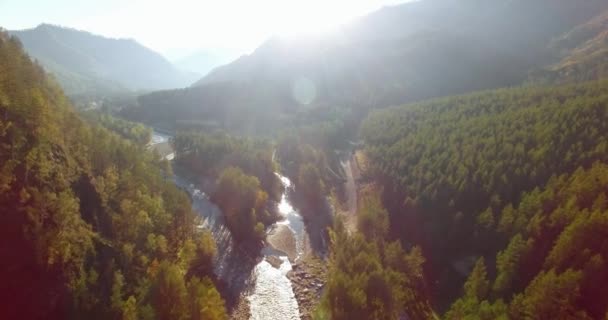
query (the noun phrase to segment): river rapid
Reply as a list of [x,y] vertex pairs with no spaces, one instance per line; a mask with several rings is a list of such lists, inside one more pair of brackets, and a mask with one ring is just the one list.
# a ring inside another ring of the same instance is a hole
[[[209,200],[208,196],[185,178],[175,175],[174,180],[175,184],[189,193],[192,199],[193,208],[202,218],[202,224],[198,227],[210,229],[215,239],[218,247],[218,255],[215,264],[215,272],[217,276],[228,284],[229,289],[237,291],[247,290],[247,298],[250,308],[251,319],[256,320],[276,319],[281,320],[289,320],[300,319],[298,303],[295,297],[291,282],[287,277],[287,273],[292,269],[292,265],[286,253],[277,250],[268,245],[261,250],[264,258],[256,263],[252,270],[243,259],[244,255],[236,249],[231,235],[224,224],[223,217],[219,208]],[[289,179],[277,172],[277,174],[285,188],[278,206],[278,212],[285,218],[269,228],[268,232],[282,225],[287,226],[295,240],[296,261],[302,256],[304,244],[304,225],[302,218],[289,202],[287,198],[288,191],[292,186]],[[151,143],[152,148],[157,144],[166,143],[170,137],[154,132]],[[276,269],[266,260],[267,256],[280,259],[280,266]],[[169,160],[173,159],[174,153],[169,153],[162,156]]]

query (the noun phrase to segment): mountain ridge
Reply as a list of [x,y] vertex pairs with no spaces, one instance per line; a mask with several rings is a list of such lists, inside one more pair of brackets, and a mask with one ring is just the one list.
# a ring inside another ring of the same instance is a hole
[[[274,37],[266,41],[250,54],[243,56],[229,64],[216,68],[192,86],[193,90],[179,90],[156,96],[158,100],[150,105],[151,99],[140,99],[140,107],[129,112],[132,119],[152,119],[155,124],[163,120],[154,118],[154,113],[164,108],[170,110],[176,122],[163,124],[175,128],[180,121],[213,120],[219,119],[192,119],[193,114],[200,114],[221,105],[226,109],[252,113],[253,118],[273,112],[261,109],[274,108],[276,118],[292,118],[297,111],[333,106],[354,110],[361,117],[371,109],[481,90],[520,85],[528,80],[530,72],[549,63],[554,53],[548,46],[552,40],[608,9],[608,3],[596,0],[585,0],[575,4],[561,0],[556,2],[547,0],[479,1],[426,0],[383,8],[342,27],[341,31],[329,35],[300,37],[296,39]],[[265,93],[264,105],[245,99],[212,105],[202,97],[216,94],[213,84],[236,83],[230,91],[232,96],[247,96],[248,92],[254,92],[257,97]],[[305,103],[300,103],[295,96],[296,86],[304,81],[313,88],[314,97]],[[241,124],[244,128],[256,121]]]
[[28,54],[37,60],[51,73],[57,78],[67,92],[72,95],[96,92],[111,92],[166,89],[187,85],[192,78],[179,70],[160,54],[140,44],[136,40],[123,38],[118,39],[101,36],[89,32],[66,27],[43,23],[34,28],[8,32],[19,38]]

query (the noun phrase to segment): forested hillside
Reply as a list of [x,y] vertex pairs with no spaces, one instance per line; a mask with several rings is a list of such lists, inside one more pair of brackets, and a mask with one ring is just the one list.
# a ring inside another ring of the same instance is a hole
[[59,82],[67,94],[72,95],[97,94],[114,94],[128,90],[155,90],[187,86],[193,81],[190,75],[175,68],[172,64],[159,54],[145,47],[131,39],[112,39],[92,34],[88,32],[46,24],[42,24],[32,29],[9,32],[21,40],[27,53],[33,58],[37,59]]
[[187,195],[173,185],[159,161],[142,146],[126,140],[103,128],[83,120],[73,111],[66,97],[54,82],[48,81],[42,68],[32,63],[16,38],[0,32],[0,209],[0,280],[2,287],[0,306],[0,318],[7,319],[225,319],[224,303],[213,283],[211,270],[215,244],[210,235],[195,228],[197,220]]
[[399,319],[405,316],[412,319],[434,319],[434,314],[429,301],[422,268],[425,261],[418,246],[405,251],[398,240],[388,241],[388,214],[382,205],[378,194],[373,193],[365,196],[361,201],[362,207],[359,213],[359,232],[349,233],[339,218],[330,233],[331,241],[331,254],[329,260],[328,283],[316,312],[316,318],[341,320],[388,319]]
[[[607,254],[608,207],[606,191],[608,186],[608,167],[604,164],[597,163],[587,170],[580,168],[573,173],[552,177],[545,186],[524,194],[521,201],[507,205],[497,217],[496,223],[487,228],[498,236],[510,240],[495,257],[489,256],[485,263],[483,257],[479,258],[464,287],[464,296],[454,303],[445,318],[460,319],[473,316],[478,319],[604,319],[608,312],[605,299],[608,276],[606,266]],[[493,267],[494,272],[486,272],[486,263]]]
[[[421,244],[425,255],[430,262],[427,269],[428,281],[439,280],[439,285],[435,290],[440,304],[450,301],[459,291],[454,286],[462,274],[462,268],[471,258],[479,255],[492,257],[505,246],[510,236],[496,231],[501,230],[512,232],[513,225],[519,226],[515,233],[533,225],[512,215],[510,204],[516,206],[521,201],[530,218],[537,210],[522,199],[523,192],[530,192],[545,185],[552,177],[571,173],[579,167],[588,168],[596,161],[608,162],[608,94],[608,81],[600,81],[572,86],[504,89],[442,99],[390,109],[375,113],[365,122],[362,131],[372,175],[384,186],[384,201],[391,213],[391,233],[407,242]],[[597,233],[596,238],[604,237]]]

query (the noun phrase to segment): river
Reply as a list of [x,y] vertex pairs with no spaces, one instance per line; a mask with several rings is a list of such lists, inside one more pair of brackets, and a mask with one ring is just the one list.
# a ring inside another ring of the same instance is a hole
[[[192,199],[193,209],[199,213],[203,220],[201,227],[209,229],[215,238],[218,248],[218,255],[215,265],[215,274],[228,283],[228,287],[234,290],[249,289],[247,298],[250,307],[251,319],[256,320],[264,320],[268,319],[287,320],[300,319],[299,307],[293,291],[291,282],[287,277],[287,273],[293,268],[286,253],[276,250],[269,245],[262,249],[263,258],[252,269],[247,268],[247,263],[241,263],[242,255],[236,250],[230,233],[224,225],[222,214],[218,207],[209,200],[207,196],[186,179],[176,175],[173,180],[177,186],[188,191]],[[287,198],[287,192],[292,186],[288,178],[276,172],[285,187],[277,210],[285,218],[269,228],[269,231],[281,225],[287,226],[293,235],[295,242],[296,260],[300,258],[303,253],[305,230],[302,218],[289,202]],[[151,148],[161,144],[166,144],[170,137],[154,132],[151,143]],[[278,268],[273,267],[265,258],[272,256],[280,259],[281,263]],[[160,155],[172,161],[174,152],[166,152]]]

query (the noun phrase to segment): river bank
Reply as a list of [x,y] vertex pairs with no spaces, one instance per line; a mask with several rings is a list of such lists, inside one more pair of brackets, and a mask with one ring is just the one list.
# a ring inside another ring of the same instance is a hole
[[[211,190],[212,182],[204,180],[193,181],[187,178],[190,174],[181,168],[173,167],[174,174],[173,179],[176,186],[188,193],[192,202],[192,208],[201,218],[201,223],[197,228],[204,228],[210,231],[216,243],[217,251],[214,263],[214,272],[219,282],[219,288],[226,303],[231,319],[240,320],[246,320],[251,318],[249,301],[247,297],[253,291],[255,279],[253,275],[254,266],[262,259],[253,257],[241,246],[235,243],[230,232],[225,226],[221,210],[213,203],[209,199],[207,195]],[[155,152],[163,159],[172,160],[174,152],[169,143],[170,136],[155,132],[148,147]]]
[[301,320],[311,320],[317,304],[320,299],[326,283],[327,263],[322,259],[312,256],[308,256],[292,266],[292,271],[286,275],[292,283],[294,293],[299,305],[300,313]]

